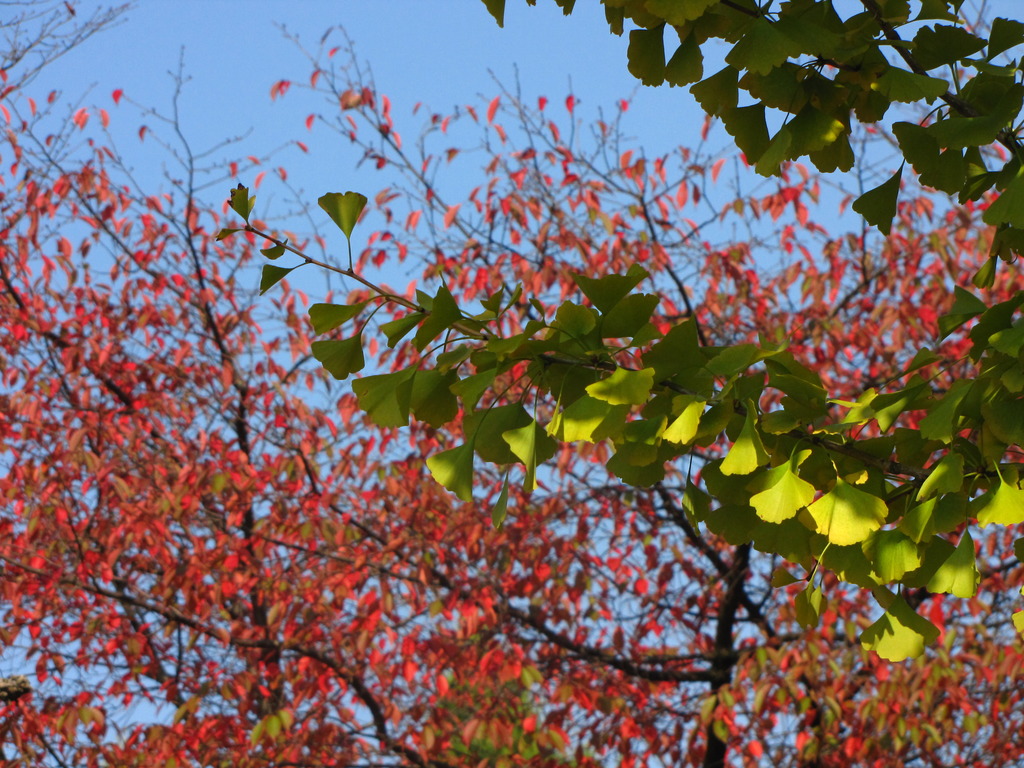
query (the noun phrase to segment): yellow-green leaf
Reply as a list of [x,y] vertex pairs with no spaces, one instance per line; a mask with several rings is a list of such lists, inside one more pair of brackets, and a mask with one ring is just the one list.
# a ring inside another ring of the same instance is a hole
[[995,492],[990,491],[972,503],[979,523],[983,527],[993,523],[1005,525],[1013,525],[1024,523],[1024,490],[1001,480]]
[[723,475],[749,475],[759,467],[767,463],[769,456],[764,448],[756,426],[756,417],[753,407],[748,407],[743,428],[721,465],[721,471]]
[[809,506],[808,510],[815,521],[818,532],[824,534],[830,542],[840,546],[858,544],[866,540],[872,532],[880,528],[886,517],[886,505],[882,500],[853,486],[840,478],[833,489]]
[[696,437],[701,416],[704,411],[705,401],[692,395],[682,395],[675,398],[674,405],[684,403],[682,411],[668,426],[661,437],[666,441],[681,445],[687,445]]
[[586,391],[592,397],[614,405],[636,405],[646,403],[654,383],[654,368],[646,368],[639,371],[617,368],[610,376],[586,387]]
[[977,568],[974,542],[968,531],[964,531],[958,546],[927,583],[927,589],[932,592],[952,594],[957,597],[967,598],[975,596],[980,579],[980,574]]
[[769,485],[763,490],[751,497],[750,504],[761,519],[771,523],[780,523],[795,516],[799,510],[812,502],[816,488],[793,472],[793,464],[787,463],[769,470]]
[[436,481],[455,494],[460,499],[467,502],[472,501],[474,445],[472,439],[461,446],[427,457],[427,466]]
[[862,633],[861,642],[864,647],[875,652],[884,659],[895,662],[922,655],[925,647],[937,638],[939,631],[932,623],[918,615],[906,602],[902,596],[896,596],[883,615]]

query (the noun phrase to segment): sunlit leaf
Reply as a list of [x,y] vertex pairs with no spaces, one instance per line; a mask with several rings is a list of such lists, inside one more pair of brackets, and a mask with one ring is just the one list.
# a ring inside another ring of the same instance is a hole
[[662,436],[664,440],[681,445],[688,445],[697,435],[700,418],[704,411],[705,401],[695,396],[681,395],[674,399],[674,407],[682,407],[682,410],[667,427]]
[[472,501],[474,454],[473,440],[471,438],[467,443],[439,453],[433,454],[427,458],[427,465],[435,480],[465,502]]
[[646,368],[638,371],[618,368],[610,376],[588,386],[586,390],[591,397],[615,405],[637,405],[645,403],[649,396],[654,383],[654,369]]
[[899,580],[908,572],[919,568],[922,563],[922,555],[916,542],[900,530],[878,530],[868,539],[864,546],[865,553],[869,558],[873,569],[884,582],[893,582]]
[[981,577],[977,567],[974,542],[969,532],[965,530],[958,545],[954,551],[927,583],[927,589],[932,592],[941,593],[948,593],[958,597],[965,598],[974,597]]
[[884,659],[895,662],[919,656],[924,652],[924,648],[938,637],[939,631],[932,623],[918,615],[907,603],[902,596],[897,596],[882,616],[862,633],[861,642],[864,647],[875,652]]
[[536,421],[532,421],[521,428],[508,430],[502,433],[502,438],[509,446],[512,453],[526,466],[526,476],[524,482],[524,491],[531,492],[535,486],[535,475],[537,466],[554,455],[557,445]]
[[884,502],[876,496],[861,490],[839,478],[832,490],[811,504],[808,509],[816,524],[818,532],[824,534],[830,542],[841,546],[861,543],[884,522],[887,510]]
[[816,492],[815,488],[795,474],[793,464],[788,462],[769,470],[765,489],[753,495],[750,500],[750,504],[760,518],[768,522],[779,523],[795,516],[798,510],[812,502]]
[[752,408],[749,408],[745,417],[743,428],[733,444],[721,465],[721,472],[725,475],[748,475],[767,462],[769,457],[763,446],[756,424],[756,416]]
[[995,523],[1003,525],[1015,525],[1024,523],[1024,491],[1015,485],[1000,480],[994,491],[990,491],[971,503],[973,513],[982,527]]

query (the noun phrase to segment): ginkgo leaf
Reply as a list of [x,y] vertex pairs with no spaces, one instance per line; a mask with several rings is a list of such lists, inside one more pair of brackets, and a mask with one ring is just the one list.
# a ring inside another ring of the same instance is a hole
[[861,642],[864,647],[875,652],[884,659],[895,662],[919,656],[923,653],[925,646],[933,642],[938,637],[939,631],[931,622],[918,615],[907,603],[902,596],[896,596],[884,614],[861,634]]
[[505,0],[483,0],[485,6],[488,11],[495,19],[499,28],[503,28],[504,22]]
[[626,418],[629,412],[629,405],[614,405],[606,401],[585,396],[579,398],[554,418],[549,426],[549,433],[566,442],[584,441],[589,442],[597,442],[620,433],[624,427]]
[[1024,523],[1024,491],[1015,485],[1000,480],[995,491],[990,491],[971,503],[972,507],[980,525],[984,527],[993,523],[1004,525],[1013,525]]
[[397,427],[407,425],[415,370],[410,368],[386,374],[368,376],[354,380],[352,385],[360,407],[377,426],[384,427]]
[[992,225],[1009,224],[1016,227],[1024,227],[1024,167],[1014,178],[984,212],[982,217],[984,222]]
[[507,515],[507,509],[510,481],[509,473],[506,473],[504,478],[499,496],[495,504],[492,508],[491,515],[492,524],[495,528],[500,530],[502,528]]
[[767,463],[769,456],[765,450],[756,426],[756,417],[753,407],[748,407],[742,430],[731,447],[721,466],[721,472],[725,475],[749,475],[759,467]]
[[277,259],[284,254],[286,249],[284,244],[279,243],[267,248],[260,249],[261,254],[267,258],[273,260]]
[[884,502],[876,496],[861,490],[839,478],[834,488],[809,506],[808,511],[816,522],[818,532],[824,534],[829,541],[840,546],[858,544],[866,540],[871,533],[879,528],[885,520],[887,510]]
[[751,497],[750,504],[761,519],[773,523],[780,523],[795,516],[798,510],[810,504],[816,492],[814,486],[799,477],[793,470],[791,463],[787,463],[769,470],[768,486]]
[[762,156],[770,144],[770,140],[765,117],[765,107],[762,103],[748,106],[727,109],[723,114],[723,125],[734,139],[738,148],[744,153],[748,163],[756,163]]
[[960,495],[947,494],[939,497],[933,497],[911,508],[899,523],[899,528],[917,542],[926,541],[937,533],[951,532],[966,521],[967,513],[967,505],[965,499]]
[[368,302],[360,302],[352,305],[338,305],[319,303],[311,305],[308,312],[315,334],[321,334],[326,333],[339,327],[349,320],[358,315],[366,306]]
[[688,445],[697,435],[700,419],[706,404],[704,400],[692,395],[681,395],[674,399],[673,404],[674,408],[682,404],[682,411],[668,426],[662,434],[662,440],[681,445]]
[[896,66],[890,66],[881,77],[874,82],[871,87],[880,91],[891,101],[909,103],[924,101],[930,103],[936,98],[943,95],[949,87],[948,83],[941,79],[913,73]]
[[427,457],[427,466],[435,480],[462,500],[467,502],[472,501],[474,453],[474,444],[472,438],[464,444],[448,450]]
[[797,595],[794,601],[797,621],[805,628],[813,628],[818,625],[821,612],[825,602],[822,590],[809,584],[806,588]]
[[247,222],[253,209],[256,197],[252,196],[250,197],[248,188],[240,183],[230,191],[229,200],[229,204],[232,209]]
[[515,462],[518,457],[512,450],[509,444],[503,437],[504,433],[534,424],[533,420],[523,406],[519,402],[505,405],[494,406],[467,413],[464,418],[463,432],[474,441],[477,453],[485,461],[498,464],[507,464]]
[[617,368],[611,375],[586,387],[587,393],[593,398],[615,405],[637,405],[646,403],[654,383],[654,369],[646,368],[638,371],[621,368]]
[[440,428],[455,419],[459,411],[458,400],[451,387],[459,381],[458,376],[452,371],[443,372],[436,370],[418,370],[414,376],[410,400],[410,408],[417,418],[436,428]]
[[653,86],[661,84],[664,80],[665,64],[664,32],[665,24],[648,29],[638,29],[630,31],[627,55],[629,72],[639,79],[645,85]]
[[445,285],[441,285],[431,304],[429,313],[423,321],[415,336],[415,347],[422,352],[437,336],[450,329],[454,324],[464,318],[449,290]]
[[917,543],[900,530],[878,530],[865,543],[863,548],[871,563],[874,572],[885,582],[892,582],[900,580],[908,572],[919,568],[922,563],[922,555]]
[[917,63],[925,70],[930,70],[949,64],[978,52],[985,48],[985,41],[972,34],[962,27],[949,25],[928,25],[918,30],[914,38],[914,56]]
[[980,574],[977,568],[975,546],[969,531],[964,531],[959,543],[953,552],[927,583],[927,589],[932,592],[952,594],[957,597],[966,598],[975,596],[980,579]]
[[348,191],[344,193],[328,193],[318,198],[318,204],[344,233],[346,238],[350,238],[355,225],[361,213],[367,202],[366,196],[356,192]]
[[726,62],[738,70],[766,74],[789,59],[801,53],[801,47],[799,43],[779,30],[776,23],[765,18],[759,18],[747,26],[746,31],[725,58]]
[[632,264],[624,275],[609,274],[599,278],[593,278],[578,274],[571,275],[573,280],[584,294],[600,312],[607,313],[620,301],[624,298],[643,280],[650,276],[646,269],[637,264]]
[[1024,43],[1024,23],[1015,19],[997,18],[992,22],[986,56],[987,60],[991,60],[999,54],[1011,48]]
[[902,164],[894,175],[877,187],[863,194],[855,200],[852,207],[854,211],[862,215],[868,223],[876,227],[884,234],[890,233],[892,221],[895,216],[903,168]]
[[426,315],[420,312],[413,312],[405,316],[385,323],[380,326],[380,330],[384,333],[387,339],[389,348],[392,348],[414,328],[425,319]]
[[336,340],[338,339],[314,341],[311,345],[312,354],[335,379],[343,380],[353,373],[361,370],[365,365],[361,334],[348,339]]
[[929,474],[918,493],[918,499],[923,501],[935,495],[955,492],[960,490],[963,484],[964,476],[964,460],[962,455],[951,451],[937,464],[930,468]]
[[602,338],[632,338],[649,322],[653,312],[660,300],[660,296],[653,294],[629,294],[604,314],[600,324]]
[[664,74],[665,80],[672,86],[682,86],[699,81],[703,76],[703,55],[695,35],[691,34],[684,39],[666,64]]
[[555,442],[534,419],[521,428],[504,431],[501,438],[509,445],[512,453],[526,466],[526,476],[524,482],[524,490],[530,492],[535,488],[536,467],[555,454],[557,447]]
[[298,267],[285,268],[269,264],[263,265],[259,293],[262,295],[279,282],[291,272]]

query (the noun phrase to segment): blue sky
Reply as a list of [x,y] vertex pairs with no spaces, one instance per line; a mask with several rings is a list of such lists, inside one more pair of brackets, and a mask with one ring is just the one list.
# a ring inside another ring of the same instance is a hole
[[[185,74],[191,78],[180,101],[183,130],[198,149],[212,145],[226,137],[250,133],[234,152],[257,155],[295,139],[309,140],[315,149],[311,163],[295,150],[277,158],[288,167],[291,181],[315,193],[359,184],[324,167],[324,147],[316,147],[317,134],[306,135],[302,122],[306,114],[293,92],[275,103],[268,98],[271,84],[282,77],[305,82],[311,69],[301,53],[281,32],[280,24],[314,50],[327,28],[343,27],[353,41],[358,58],[370,63],[380,90],[391,97],[397,116],[406,115],[417,101],[440,111],[495,95],[495,78],[510,86],[517,78],[524,94],[561,100],[571,89],[586,110],[612,106],[619,98],[635,96],[627,131],[650,151],[664,151],[696,134],[703,118],[686,90],[642,89],[625,68],[626,38],[609,35],[601,8],[595,3],[582,3],[569,19],[549,0],[529,8],[523,0],[509,0],[504,29],[500,29],[479,0],[251,0],[141,0],[117,27],[104,33],[49,68],[33,86],[39,94],[57,86],[69,100],[88,92],[85,103],[108,108],[125,157],[136,157],[138,119],[127,104],[114,109],[110,93],[117,88],[137,103],[166,111],[173,93],[172,73],[183,55]],[[353,149],[338,145],[338,167],[348,173],[355,158]],[[374,189],[383,184],[379,174],[367,181]],[[81,9],[102,5],[90,0]]]

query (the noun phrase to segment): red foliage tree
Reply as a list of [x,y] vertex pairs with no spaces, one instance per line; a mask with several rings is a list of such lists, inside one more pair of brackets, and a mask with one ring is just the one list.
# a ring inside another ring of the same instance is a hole
[[[25,673],[35,689],[0,709],[4,759],[27,765],[365,766],[918,765],[1018,765],[1021,657],[1002,600],[1022,575],[1003,532],[980,540],[986,567],[977,597],[954,601],[921,588],[907,598],[945,630],[940,643],[917,660],[892,665],[861,649],[855,637],[872,619],[864,590],[834,585],[826,605],[802,604],[821,624],[806,631],[772,559],[697,523],[684,465],[650,490],[625,488],[606,472],[602,446],[557,455],[530,498],[514,493],[507,521],[496,529],[486,514],[497,491],[482,487],[479,503],[460,503],[429,479],[423,462],[447,437],[428,423],[386,430],[363,421],[347,387],[334,385],[311,358],[306,296],[292,287],[257,302],[254,239],[214,240],[226,210],[189,193],[191,178],[174,194],[136,195],[116,157],[98,145],[87,155],[57,156],[15,109],[20,94],[9,93],[0,246],[0,457],[1,664],[3,674]],[[572,101],[530,104],[510,92],[453,114],[428,114],[416,141],[405,141],[386,97],[328,56],[319,61],[310,85],[327,100],[322,120],[365,151],[366,160],[403,178],[374,196],[378,226],[358,265],[413,264],[427,284],[442,275],[463,304],[520,281],[543,314],[571,290],[570,272],[599,276],[641,262],[656,278],[659,323],[695,316],[706,344],[733,343],[782,330],[797,357],[821,371],[833,393],[849,393],[900,376],[915,348],[937,335],[936,317],[949,303],[948,275],[976,268],[990,236],[970,206],[945,209],[922,192],[906,197],[891,236],[830,232],[819,180],[795,164],[773,188],[743,195],[722,182],[723,159],[685,148],[654,158],[622,139],[615,120],[584,124]],[[469,147],[483,160],[479,184],[467,194],[449,193],[443,169]],[[938,350],[948,364],[932,381],[937,388],[955,379],[963,352],[953,341]],[[419,353],[403,344],[378,354],[381,366],[405,366]],[[478,147],[449,139],[455,124],[479,137]]]

